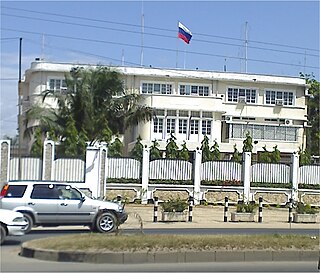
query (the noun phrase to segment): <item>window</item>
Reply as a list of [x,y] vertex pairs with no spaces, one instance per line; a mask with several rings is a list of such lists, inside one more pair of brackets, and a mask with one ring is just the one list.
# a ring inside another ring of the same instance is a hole
[[8,188],[8,189],[5,196],[7,198],[18,198],[23,196],[25,191],[27,187],[26,185],[10,185]]
[[293,105],[294,101],[294,96],[293,92],[283,91],[278,91],[266,90],[265,95],[265,103],[271,105],[275,105],[276,103],[276,101],[281,101],[283,105]]
[[198,134],[199,132],[199,120],[190,120],[190,134]]
[[67,89],[66,81],[63,79],[49,79],[49,90],[52,91],[56,92],[60,92]]
[[187,132],[187,126],[188,120],[186,119],[179,119],[179,133],[182,134],[186,134]]
[[175,133],[175,119],[171,118],[169,118],[168,117],[167,122],[166,126],[167,124],[166,131],[168,133]]
[[245,138],[247,132],[249,131],[251,136],[255,139],[277,140],[282,141],[297,141],[297,128],[284,126],[266,125],[244,124],[230,124],[230,138]]
[[154,128],[153,132],[156,133],[162,133],[163,131],[163,118],[154,118],[153,123],[154,121]]
[[244,98],[246,103],[256,103],[256,91],[255,89],[241,88],[228,88],[227,97],[228,102],[238,102],[238,99],[239,97]]
[[55,190],[53,185],[44,185],[38,184],[40,185],[35,185],[31,194],[31,199],[59,199],[59,196],[57,191]]
[[205,96],[209,96],[209,86],[201,85],[185,85],[181,84],[183,85],[179,85],[179,94],[182,95],[192,95]]
[[154,83],[142,83],[141,88],[141,92],[144,94],[172,94],[172,84]]
[[211,120],[202,120],[202,134],[205,135],[211,135]]

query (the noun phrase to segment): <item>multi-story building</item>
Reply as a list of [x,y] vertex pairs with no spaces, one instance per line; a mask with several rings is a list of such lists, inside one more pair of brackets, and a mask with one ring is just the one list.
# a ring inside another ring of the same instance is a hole
[[[125,88],[130,92],[140,93],[144,98],[143,103],[155,109],[156,115],[151,122],[138,124],[124,135],[124,143],[127,150],[131,150],[139,134],[142,139],[143,144],[150,146],[153,140],[157,139],[161,149],[165,149],[166,141],[172,133],[176,136],[178,145],[186,141],[189,150],[194,150],[201,145],[204,135],[208,136],[211,144],[216,140],[222,153],[231,154],[236,143],[238,151],[242,150],[243,141],[248,131],[256,142],[253,152],[261,151],[264,146],[271,151],[276,144],[282,154],[289,154],[305,148],[307,119],[307,110],[306,101],[308,93],[308,86],[305,80],[297,77],[290,77],[242,73],[220,72],[193,70],[129,67],[113,67],[122,74]],[[53,63],[37,60],[26,70],[24,80],[21,84],[22,100],[22,113],[35,102],[42,102],[41,93],[48,89],[60,92],[66,88],[64,77],[72,68],[81,65],[71,64]],[[49,99],[46,103],[54,105],[54,101]]]

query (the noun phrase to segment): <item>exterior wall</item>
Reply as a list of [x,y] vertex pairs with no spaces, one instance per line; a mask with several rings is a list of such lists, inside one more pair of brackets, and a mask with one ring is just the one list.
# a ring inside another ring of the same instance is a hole
[[[126,67],[118,67],[119,72],[123,73],[124,84],[129,92],[141,92],[142,82],[151,83],[155,82],[166,84],[172,84],[172,94],[168,95],[158,94],[142,94],[144,98],[143,103],[156,109],[199,111],[212,112],[211,134],[209,138],[212,144],[215,139],[219,144],[220,151],[232,153],[234,143],[241,150],[243,138],[230,138],[228,134],[228,127],[232,124],[279,125],[279,120],[289,120],[290,124],[281,124],[280,126],[297,127],[297,139],[293,141],[288,141],[261,139],[254,148],[254,152],[260,151],[265,144],[269,151],[276,145],[281,152],[290,153],[297,151],[299,147],[305,148],[305,139],[304,124],[307,120],[306,116],[307,112],[305,93],[307,86],[304,80],[298,78],[234,73],[223,73],[204,71],[188,71],[182,70]],[[23,92],[25,107],[28,107],[41,99],[39,95],[47,88],[49,78],[64,78],[71,68],[78,65],[68,64],[47,63],[42,61],[31,63],[31,68],[26,71],[26,76],[23,85]],[[159,139],[160,148],[164,148],[170,134],[164,134],[160,137],[153,134],[153,120],[128,130],[124,137],[125,141],[124,145],[130,150],[133,146],[136,139],[140,134],[143,144],[150,146],[154,138]],[[293,92],[295,98],[292,106],[265,105],[265,90]],[[256,104],[247,103],[228,102],[228,88],[248,88],[256,90]],[[186,84],[205,85],[209,86],[209,96],[179,95],[179,87],[181,83]],[[199,130],[198,136],[192,135],[187,142],[188,149],[193,150],[200,146],[203,136]],[[180,134],[177,138],[178,144],[188,139]],[[49,99],[47,103],[52,106],[56,105],[54,101]],[[228,117],[237,117],[237,120],[224,120]],[[255,120],[242,120],[242,118],[255,118]],[[265,121],[265,119],[273,119],[273,121]]]

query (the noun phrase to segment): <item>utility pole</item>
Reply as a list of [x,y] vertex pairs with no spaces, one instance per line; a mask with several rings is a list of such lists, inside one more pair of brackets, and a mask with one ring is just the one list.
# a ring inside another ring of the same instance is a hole
[[22,100],[21,81],[21,66],[22,46],[22,38],[20,38],[19,41],[19,68],[18,95],[18,106],[19,110],[18,121],[19,143],[18,160],[18,180],[21,180],[22,166],[21,162],[22,150],[21,152],[22,146],[22,138],[23,140],[22,133],[23,135],[22,128]]
[[248,51],[248,23],[246,20],[245,27],[245,73],[247,73],[247,67]]
[[144,6],[143,6],[144,4],[142,0],[141,20],[141,49],[140,64],[141,68],[143,65],[143,61],[144,55],[143,57],[144,53],[143,55],[144,47]]

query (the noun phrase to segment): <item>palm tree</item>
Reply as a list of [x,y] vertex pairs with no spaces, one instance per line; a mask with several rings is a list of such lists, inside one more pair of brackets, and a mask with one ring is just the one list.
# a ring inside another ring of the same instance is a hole
[[67,90],[60,92],[55,92],[48,90],[43,93],[43,103],[47,97],[54,97],[57,102],[57,109],[43,109],[31,109],[27,120],[34,119],[38,120],[37,126],[41,127],[43,132],[53,130],[63,143],[67,137],[71,136],[66,134],[66,124],[71,117],[74,122],[75,130],[71,130],[79,136],[81,135],[92,144],[97,141],[105,141],[110,142],[112,135],[123,134],[128,127],[133,126],[141,122],[146,122],[151,120],[153,116],[153,109],[142,104],[140,94],[128,94],[124,88],[120,73],[111,69],[106,67],[99,66],[95,68],[74,67],[66,77]]

